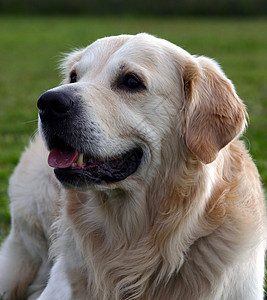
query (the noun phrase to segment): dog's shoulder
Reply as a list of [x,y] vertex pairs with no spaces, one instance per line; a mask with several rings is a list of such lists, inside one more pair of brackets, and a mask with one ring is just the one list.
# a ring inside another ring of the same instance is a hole
[[[250,155],[247,150],[243,141],[235,140],[224,149],[219,157],[218,168],[218,182],[215,186],[214,193],[211,198],[211,202],[209,208],[212,207],[209,211],[208,216],[217,218],[219,210],[220,216],[224,216],[221,228],[228,228],[225,233],[229,232],[229,227],[234,232],[233,241],[237,242],[238,235],[244,245],[249,241],[251,248],[253,243],[256,245],[261,241],[261,237],[266,235],[266,229],[264,226],[266,218],[265,211],[265,205],[263,189],[260,182],[258,171]],[[260,235],[255,235],[256,231]]]
[[12,212],[16,214],[16,220],[21,219],[22,223],[24,219],[28,223],[37,228],[44,227],[49,228],[54,220],[53,216],[57,213],[59,204],[60,185],[56,180],[53,174],[53,169],[48,166],[47,162],[48,152],[43,142],[39,136],[36,136],[30,143],[22,155],[19,162],[10,179],[9,192]]

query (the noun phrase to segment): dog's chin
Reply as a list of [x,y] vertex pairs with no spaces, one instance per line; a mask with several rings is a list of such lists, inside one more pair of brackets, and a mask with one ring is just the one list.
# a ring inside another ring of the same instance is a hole
[[[141,163],[143,155],[143,151],[140,147],[136,147],[116,156],[102,159],[103,160],[96,159],[91,156],[84,156],[81,162],[80,154],[75,154],[75,150],[68,150],[70,154],[68,159],[65,149],[61,151],[65,153],[64,155],[66,160],[69,160],[67,164],[59,161],[55,162],[49,157],[50,163],[49,161],[50,166],[54,167],[54,172],[57,179],[67,188],[81,190],[89,189],[93,187],[108,186],[112,186],[116,183],[119,183],[125,180],[137,171]],[[50,153],[56,152],[60,151],[52,149]],[[75,160],[73,163],[71,159]],[[62,168],[62,164],[65,164]],[[70,156],[73,155],[73,158]]]

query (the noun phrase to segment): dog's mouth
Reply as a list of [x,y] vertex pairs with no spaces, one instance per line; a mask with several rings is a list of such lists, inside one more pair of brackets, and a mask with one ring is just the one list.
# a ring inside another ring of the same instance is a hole
[[48,159],[48,164],[52,167],[58,180],[64,185],[72,187],[83,188],[88,187],[93,184],[113,183],[121,181],[125,179],[137,170],[142,160],[143,152],[140,147],[136,147],[116,156],[103,159],[98,159],[87,154],[79,153],[79,151],[69,147],[59,148],[53,147],[50,152]]

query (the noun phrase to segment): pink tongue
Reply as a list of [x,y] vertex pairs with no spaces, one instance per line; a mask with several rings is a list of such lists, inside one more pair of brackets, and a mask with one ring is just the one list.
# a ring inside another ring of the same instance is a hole
[[79,153],[77,150],[69,151],[71,150],[65,150],[54,148],[50,151],[50,153],[48,159],[48,165],[54,168],[67,168],[69,167],[78,159]]

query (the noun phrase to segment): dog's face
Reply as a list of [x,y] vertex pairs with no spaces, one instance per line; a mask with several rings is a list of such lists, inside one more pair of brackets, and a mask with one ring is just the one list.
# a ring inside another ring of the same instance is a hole
[[243,130],[245,119],[245,111],[231,84],[213,61],[205,58],[195,58],[180,48],[166,41],[144,34],[133,36],[120,36],[101,39],[84,49],[70,54],[65,60],[63,65],[65,76],[64,84],[43,94],[38,100],[39,116],[39,130],[50,152],[48,160],[51,167],[55,168],[56,177],[66,186],[79,189],[96,188],[113,188],[122,185],[126,186],[135,181],[149,181],[160,171],[161,175],[172,167],[177,167],[181,159],[186,159],[186,155],[192,155],[204,163],[209,163],[214,160],[221,149]]

